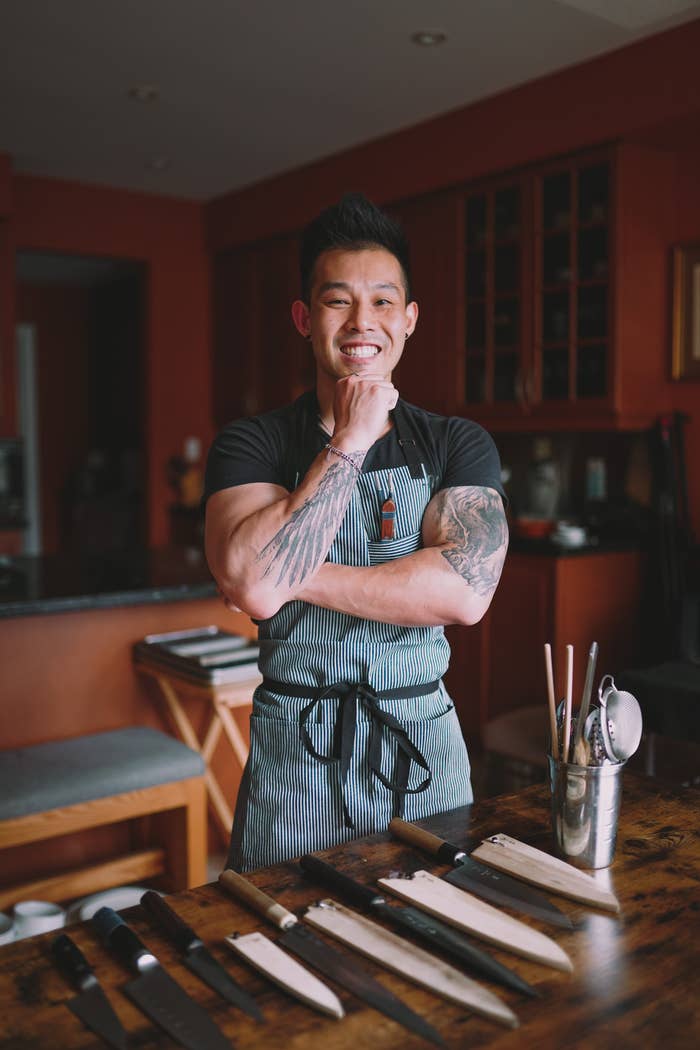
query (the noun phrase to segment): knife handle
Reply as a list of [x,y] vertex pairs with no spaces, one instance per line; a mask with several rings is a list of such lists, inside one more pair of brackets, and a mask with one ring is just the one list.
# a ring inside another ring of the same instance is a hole
[[105,906],[99,909],[90,921],[101,940],[110,949],[128,966],[138,973],[141,972],[139,962],[147,954],[151,959],[155,958],[134,932],[114,909]]
[[300,858],[300,865],[305,873],[325,885],[340,892],[352,903],[362,907],[370,907],[378,903],[383,903],[385,898],[372,887],[358,882],[343,873],[313,854],[306,854]]
[[89,983],[89,979],[95,973],[77,944],[65,933],[56,937],[51,944],[51,951],[57,965],[64,975],[81,990]]
[[298,922],[297,917],[238,873],[230,869],[226,869],[219,874],[218,880],[226,891],[252,908],[273,924],[284,930],[289,928]]
[[394,818],[390,821],[389,828],[390,832],[403,841],[415,846],[436,857],[445,863],[453,863],[459,856],[465,854],[460,848],[436,836],[429,832],[399,818]]
[[147,890],[140,899],[140,903],[166,935],[174,944],[178,950],[184,953],[194,948],[201,947],[203,943],[195,933],[177,914],[165,901],[161,895],[152,890]]

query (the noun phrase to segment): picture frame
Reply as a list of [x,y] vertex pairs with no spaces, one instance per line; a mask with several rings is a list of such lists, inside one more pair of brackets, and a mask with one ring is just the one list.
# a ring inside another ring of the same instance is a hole
[[673,322],[672,345],[672,379],[677,380],[700,380],[700,242],[675,246],[673,250]]

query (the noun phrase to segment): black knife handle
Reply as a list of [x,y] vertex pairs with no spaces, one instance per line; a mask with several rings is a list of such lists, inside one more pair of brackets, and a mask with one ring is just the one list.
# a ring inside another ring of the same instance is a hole
[[300,858],[300,865],[304,872],[325,885],[338,891],[345,896],[347,900],[362,907],[368,907],[384,901],[384,897],[376,891],[373,887],[362,884],[349,877],[318,857],[312,854],[306,854]]
[[390,832],[403,841],[415,846],[432,855],[442,862],[447,863],[454,863],[455,859],[465,852],[456,846],[415,825],[398,818],[394,818],[390,821],[389,828]]
[[185,953],[189,950],[202,946],[203,942],[195,933],[176,913],[165,901],[161,895],[152,890],[147,890],[140,899],[141,904],[165,934],[181,952]]
[[137,973],[142,972],[139,963],[140,959],[147,955],[153,958],[152,954],[135,933],[114,909],[105,906],[99,909],[91,920],[93,927],[104,944],[115,953],[122,962]]
[[64,975],[68,977],[80,990],[84,989],[94,975],[93,969],[78,946],[67,934],[63,933],[56,937],[51,944],[51,951],[57,965]]

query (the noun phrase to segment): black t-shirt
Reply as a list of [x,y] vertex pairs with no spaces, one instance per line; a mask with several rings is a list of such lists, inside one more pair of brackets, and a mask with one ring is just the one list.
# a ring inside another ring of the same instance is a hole
[[[212,445],[207,460],[204,499],[221,489],[250,483],[271,483],[292,491],[306,474],[313,460],[329,440],[319,425],[316,393],[310,390],[288,406],[257,416],[238,420],[225,426]],[[505,498],[502,486],[499,456],[492,438],[479,424],[460,417],[447,417],[426,411],[400,400],[401,439],[412,441],[430,479],[432,491],[454,486],[480,486],[492,488]],[[406,461],[395,426],[371,447],[362,466],[363,473],[406,465]]]

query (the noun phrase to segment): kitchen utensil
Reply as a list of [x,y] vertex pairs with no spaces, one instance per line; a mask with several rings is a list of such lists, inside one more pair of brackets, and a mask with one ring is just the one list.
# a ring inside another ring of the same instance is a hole
[[107,947],[115,953],[122,962],[138,975],[124,986],[123,991],[148,1017],[165,1030],[170,1037],[188,1050],[231,1050],[231,1044],[202,1007],[188,996],[185,991],[163,968],[159,962],[116,911],[102,906],[90,920],[95,930]]
[[591,765],[598,766],[602,765],[606,760],[606,756],[601,734],[599,717],[600,715],[600,708],[595,708],[590,711],[586,721],[584,736],[589,746],[590,757],[589,761]]
[[613,893],[602,886],[592,877],[561,860],[500,832],[484,840],[472,854],[491,866],[560,895],[614,912],[619,911],[619,902]]
[[559,759],[559,749],[557,725],[552,658],[551,643],[545,643],[544,648],[548,704],[550,723],[551,751],[554,758]]
[[417,909],[389,904],[376,888],[356,881],[313,854],[308,854],[300,858],[300,864],[305,874],[342,893],[350,903],[372,910],[388,923],[421,939],[433,949],[437,950],[488,978],[529,996],[537,996],[537,991],[517,974],[500,963],[487,953],[473,945],[464,935],[447,925]]
[[448,964],[422,949],[410,944],[393,932],[329,899],[307,908],[304,917],[310,924],[335,938],[390,970],[440,996],[480,1015],[510,1028],[518,1027],[518,1018],[498,997]]
[[584,766],[588,764],[590,750],[584,738],[584,732],[585,724],[588,714],[598,652],[598,644],[594,641],[590,647],[581,702],[577,716],[573,747],[573,757],[574,763]]
[[568,955],[550,938],[466,892],[422,870],[409,874],[378,879],[379,884],[397,896],[407,900],[428,912],[459,928],[467,931],[485,941],[524,957],[569,973],[573,967]]
[[140,902],[150,917],[183,954],[185,963],[189,969],[230,1003],[242,1009],[257,1021],[264,1021],[263,1016],[254,1000],[227,972],[205,947],[202,941],[186,923],[170,908],[161,895],[149,889],[143,895]]
[[219,874],[219,882],[226,891],[251,907],[284,932],[279,939],[280,944],[384,1014],[413,1032],[441,1047],[444,1043],[437,1030],[352,960],[320,940],[299,922],[298,918],[242,876],[229,868]]
[[[635,753],[641,740],[643,725],[641,709],[635,697],[629,692],[617,690],[612,675],[605,675],[601,681],[598,692],[601,712],[600,721],[602,736],[607,756],[614,762],[624,762]],[[611,685],[603,690],[603,682],[610,680]]]
[[127,1033],[113,1009],[92,968],[76,943],[66,934],[61,934],[51,942],[51,952],[58,967],[80,993],[73,999],[66,1001],[65,1005],[81,1020],[84,1025],[116,1050],[127,1050]]
[[617,763],[598,766],[558,763],[548,756],[548,768],[551,797],[552,829],[557,853],[572,865],[587,869],[608,867],[613,861],[616,843],[624,764]]
[[225,943],[243,959],[270,980],[303,1003],[325,1014],[339,1019],[345,1016],[342,1004],[333,991],[299,963],[259,931],[243,935],[236,933],[225,938]]
[[564,762],[568,762],[569,758],[571,728],[572,706],[573,674],[573,645],[566,645],[566,684],[563,746],[561,758]]
[[456,869],[445,876],[447,881],[494,904],[511,908],[566,929],[573,929],[569,918],[541,894],[515,879],[510,878],[475,860],[459,847],[399,818],[393,818],[388,829],[397,837],[435,856],[444,863],[452,863]]

